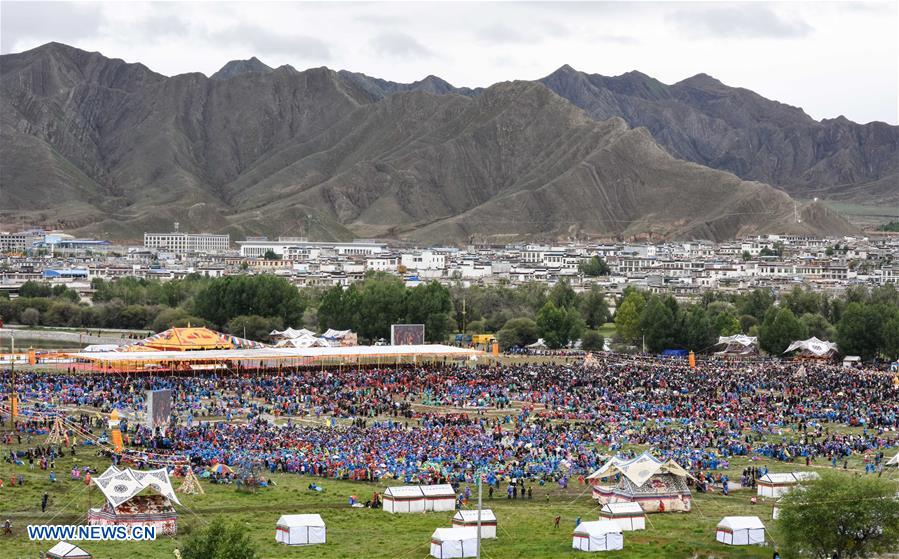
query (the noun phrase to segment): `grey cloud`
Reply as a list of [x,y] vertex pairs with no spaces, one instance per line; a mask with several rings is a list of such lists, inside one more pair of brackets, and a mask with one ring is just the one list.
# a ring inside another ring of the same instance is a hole
[[0,53],[10,53],[20,40],[36,40],[44,42],[54,41],[75,44],[80,40],[96,35],[103,21],[99,4],[79,4],[63,2],[25,2],[3,1],[0,5]]
[[804,21],[783,18],[768,6],[753,3],[720,7],[700,7],[693,9],[678,10],[668,15],[666,19],[687,35],[698,37],[714,37],[729,38],[733,37],[756,38],[794,38],[806,36],[813,31],[812,27]]
[[477,38],[484,42],[491,43],[528,43],[535,42],[536,38],[531,34],[526,33],[520,30],[501,23],[495,23],[489,26],[480,28],[475,34]]
[[245,44],[251,48],[255,54],[263,55],[268,54],[287,55],[308,60],[319,61],[331,60],[331,52],[329,47],[325,42],[313,37],[298,34],[294,35],[277,35],[260,27],[242,23],[215,34],[214,39],[225,41]]
[[402,58],[428,58],[434,56],[433,52],[419,42],[411,36],[400,32],[381,33],[369,41],[370,46],[377,52],[383,55],[394,56]]

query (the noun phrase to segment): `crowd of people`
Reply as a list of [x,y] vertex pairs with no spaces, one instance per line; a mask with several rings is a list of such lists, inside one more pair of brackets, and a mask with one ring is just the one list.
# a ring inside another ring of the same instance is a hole
[[[611,454],[647,446],[657,455],[673,458],[696,473],[725,469],[734,456],[762,457],[782,461],[816,461],[835,466],[854,456],[880,457],[899,443],[899,389],[892,375],[878,371],[850,370],[824,363],[701,361],[694,369],[684,360],[612,354],[596,356],[589,367],[579,364],[462,365],[449,364],[380,368],[297,369],[258,374],[204,373],[190,376],[94,375],[31,372],[18,374],[17,391],[22,401],[23,419],[18,426],[20,437],[46,433],[51,418],[62,408],[80,433],[104,434],[106,422],[91,412],[107,413],[116,408],[130,419],[122,427],[128,456],[147,464],[186,461],[198,469],[219,463],[237,466],[250,460],[257,469],[363,480],[391,478],[407,482],[470,481],[475,471],[487,471],[490,480],[526,479],[541,483],[567,483],[569,478],[592,472]],[[144,413],[146,389],[172,389],[173,409],[169,424],[150,430],[136,420]],[[1,399],[10,391],[10,377],[4,372]]]

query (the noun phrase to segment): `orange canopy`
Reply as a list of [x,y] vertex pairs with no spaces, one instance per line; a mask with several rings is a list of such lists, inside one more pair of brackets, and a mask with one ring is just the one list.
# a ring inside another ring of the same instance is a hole
[[216,332],[204,327],[174,327],[170,329],[150,337],[141,344],[146,348],[163,351],[180,351],[226,349],[233,349],[233,345]]

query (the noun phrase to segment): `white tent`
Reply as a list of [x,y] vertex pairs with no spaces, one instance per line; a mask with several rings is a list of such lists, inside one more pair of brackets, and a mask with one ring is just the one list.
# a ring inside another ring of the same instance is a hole
[[729,516],[723,518],[718,524],[716,530],[716,541],[730,545],[747,545],[764,544],[765,540],[765,528],[761,520],[756,516]]
[[601,519],[613,521],[617,523],[622,531],[626,531],[641,530],[645,529],[645,512],[638,502],[621,502],[619,503],[608,503],[603,505],[599,514]]
[[655,458],[646,451],[640,455],[628,460],[617,457],[613,457],[587,478],[593,489],[593,498],[602,504],[620,502],[637,502],[645,512],[690,512],[692,499],[686,480],[693,477],[672,459],[665,461]]
[[294,515],[283,515],[278,519],[276,527],[276,541],[289,545],[301,545],[322,544],[326,543],[326,525],[319,514],[296,514]]
[[621,529],[616,522],[605,520],[582,522],[575,528],[573,534],[572,547],[577,550],[595,552],[617,550],[623,549],[623,536],[621,533]]
[[447,484],[439,484],[437,485],[424,485],[420,487],[421,491],[424,496],[424,505],[426,511],[450,511],[455,510],[455,504],[456,494],[451,485]]
[[742,334],[730,336],[720,336],[715,347],[721,347],[722,349],[715,353],[723,355],[751,355],[758,352],[758,342],[757,337],[753,337]]
[[836,344],[831,342],[821,340],[813,336],[806,340],[793,341],[783,353],[789,353],[797,350],[801,355],[817,358],[824,358],[834,356],[838,354],[838,349]]
[[430,555],[438,559],[445,559],[471,557],[475,557],[477,553],[477,533],[476,529],[465,527],[454,527],[452,528],[437,528],[434,532],[431,537]]
[[176,504],[181,504],[171,484],[167,470],[163,468],[143,471],[130,469],[121,470],[111,465],[101,476],[93,478],[93,482],[100,490],[110,505],[114,508],[128,501],[146,489],[149,488]]
[[895,455],[889,460],[885,463],[885,466],[895,466],[899,467],[899,453]]
[[303,328],[298,330],[289,327],[283,331],[273,330],[270,334],[271,338],[286,339],[292,339],[300,337],[309,336],[315,337],[315,333],[307,329]]
[[77,546],[68,542],[61,541],[47,551],[47,557],[54,559],[89,559],[92,557],[88,552]]
[[425,498],[420,486],[393,486],[385,489],[383,496],[383,510],[390,513],[400,513],[425,512]]
[[757,482],[757,495],[770,498],[778,498],[789,492],[803,482],[818,479],[819,475],[815,472],[794,472],[790,473],[768,473],[761,477]]
[[[482,539],[491,539],[496,538],[497,521],[492,509],[481,509],[481,535]],[[478,515],[478,511],[476,510],[458,510],[452,520],[453,527],[469,527],[477,529]]]

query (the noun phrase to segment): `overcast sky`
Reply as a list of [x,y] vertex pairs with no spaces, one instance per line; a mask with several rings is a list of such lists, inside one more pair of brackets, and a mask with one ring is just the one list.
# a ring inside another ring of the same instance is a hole
[[859,122],[878,120],[898,124],[899,103],[899,0],[864,2],[614,2],[592,3],[249,3],[229,2],[63,3],[1,1],[0,49],[3,53],[20,52],[53,40],[131,62],[140,62],[165,75],[197,71],[210,75],[228,61],[256,56],[271,66],[289,64],[299,69],[319,66],[356,71],[395,81],[411,82],[432,73],[458,86],[485,86],[505,79],[538,79],[566,63],[583,71],[613,76],[636,69],[670,84],[703,71],[730,85],[750,88],[767,97],[801,107],[817,120],[842,115]]

